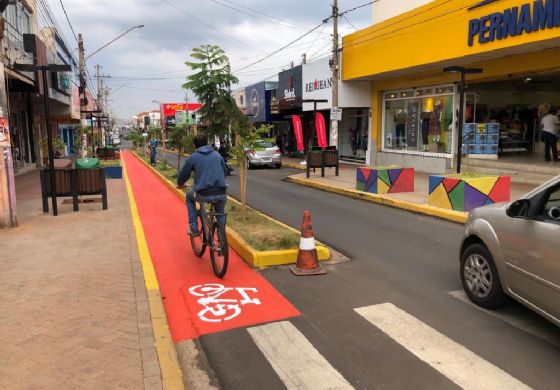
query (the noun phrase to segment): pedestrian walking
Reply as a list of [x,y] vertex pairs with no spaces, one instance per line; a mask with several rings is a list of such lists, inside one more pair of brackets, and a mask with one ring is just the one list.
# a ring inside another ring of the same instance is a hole
[[557,114],[554,110],[549,110],[547,114],[543,117],[541,121],[542,131],[541,135],[542,139],[545,144],[545,161],[551,161],[551,152],[553,161],[560,161],[558,157],[557,143],[558,141],[558,132],[557,127],[560,123]]
[[152,138],[149,142],[150,156],[150,162],[152,166],[155,166],[156,164],[156,159],[158,142],[156,138]]

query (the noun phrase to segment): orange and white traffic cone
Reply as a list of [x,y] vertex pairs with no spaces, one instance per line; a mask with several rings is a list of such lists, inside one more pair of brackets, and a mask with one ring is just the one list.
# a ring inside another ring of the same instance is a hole
[[326,274],[326,272],[319,264],[317,252],[311,224],[311,215],[310,211],[304,211],[301,233],[300,242],[296,265],[290,267],[292,273],[298,276],[315,275],[319,275]]

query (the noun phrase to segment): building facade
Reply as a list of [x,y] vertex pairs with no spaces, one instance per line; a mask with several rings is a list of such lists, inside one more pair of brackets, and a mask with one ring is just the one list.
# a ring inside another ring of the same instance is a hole
[[[540,107],[544,102],[555,108],[560,107],[560,72],[557,65],[560,59],[560,4],[553,0],[534,1],[520,0],[487,1],[459,0],[455,1],[435,0],[409,11],[382,21],[343,38],[342,77],[344,81],[369,80],[372,90],[371,119],[372,163],[381,165],[392,164],[404,165],[435,173],[454,168],[459,148],[470,156],[500,159],[504,156],[528,163],[542,154],[542,144],[539,139]],[[459,140],[458,122],[460,94],[459,82],[460,74],[443,72],[445,67],[479,68],[482,73],[466,75],[465,103],[462,133],[470,137]],[[482,149],[475,146],[485,138],[484,156],[478,156]],[[479,136],[467,131],[472,128],[482,129]]]
[[[18,173],[43,166],[48,156],[47,139],[47,128],[44,99],[45,93],[49,94],[48,102],[51,113],[51,126],[53,138],[61,137],[65,142],[65,154],[71,153],[73,144],[71,124],[79,122],[79,98],[77,109],[72,107],[74,89],[73,84],[76,79],[74,72],[47,73],[47,92],[43,87],[43,80],[40,72],[23,71],[18,68],[19,64],[29,65],[66,64],[76,68],[76,63],[62,38],[53,26],[40,25],[37,18],[38,11],[37,7],[45,7],[45,3],[23,0],[4,2],[5,8],[2,13],[3,26],[0,59],[0,71],[3,81],[0,88],[0,125],[1,130],[0,143],[1,154],[3,158],[0,164],[0,227],[11,227],[17,224],[15,185]],[[60,133],[58,125],[62,125]]]

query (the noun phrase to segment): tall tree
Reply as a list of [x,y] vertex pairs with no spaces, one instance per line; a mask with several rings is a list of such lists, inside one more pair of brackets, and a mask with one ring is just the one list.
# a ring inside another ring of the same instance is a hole
[[201,120],[207,127],[208,136],[223,136],[229,133],[232,122],[239,121],[242,114],[237,107],[230,91],[231,86],[239,81],[231,72],[229,60],[224,50],[215,45],[203,45],[198,48],[194,48],[191,53],[194,62],[187,61],[185,64],[196,73],[187,77],[187,81],[183,86],[183,88],[192,90],[203,105],[199,112],[201,116]]

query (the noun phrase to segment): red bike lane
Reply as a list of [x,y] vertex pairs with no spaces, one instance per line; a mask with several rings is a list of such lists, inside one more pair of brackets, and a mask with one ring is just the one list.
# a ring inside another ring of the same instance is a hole
[[235,328],[284,319],[300,315],[299,311],[267,282],[261,275],[250,268],[234,251],[230,249],[227,275],[222,279],[217,278],[213,273],[208,251],[200,259],[193,254],[187,234],[187,213],[185,204],[180,200],[141,162],[128,152],[124,152],[121,157],[125,160],[128,179],[131,185],[148,246],[158,281],[172,336],[175,342],[196,338],[204,334],[219,332]]

